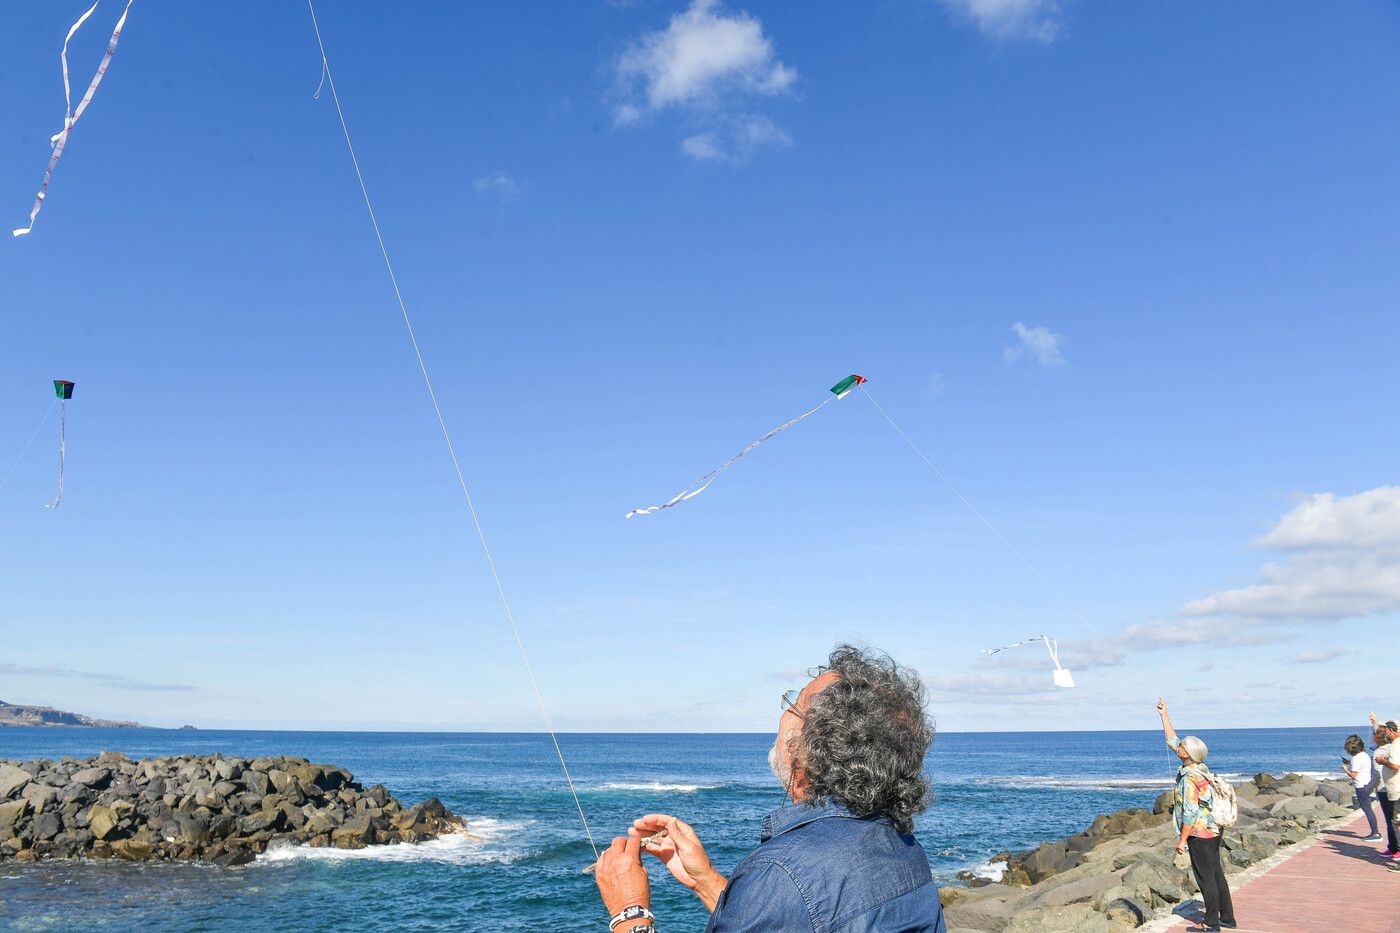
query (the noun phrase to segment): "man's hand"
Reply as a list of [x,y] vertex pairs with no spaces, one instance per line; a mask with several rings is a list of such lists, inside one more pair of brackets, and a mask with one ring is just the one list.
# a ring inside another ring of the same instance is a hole
[[609,848],[602,853],[595,870],[595,879],[605,906],[610,916],[615,915],[629,906],[638,905],[650,908],[649,880],[646,871],[640,863],[640,840],[637,836],[615,837]]
[[727,879],[714,869],[702,843],[691,826],[674,816],[663,814],[649,814],[634,821],[628,833],[635,840],[663,831],[668,834],[664,839],[646,845],[646,851],[660,859],[678,881],[696,893],[712,912],[719,896],[727,884]]
[[1159,697],[1156,707],[1159,712],[1163,714],[1167,712],[1167,706],[1164,698]]

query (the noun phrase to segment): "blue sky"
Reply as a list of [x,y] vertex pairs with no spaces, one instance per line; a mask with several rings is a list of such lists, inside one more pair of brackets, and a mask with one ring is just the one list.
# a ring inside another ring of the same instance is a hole
[[[1400,613],[1400,491],[1395,484],[1400,210],[1400,13],[1393,4],[1230,6],[988,0],[888,0],[862,5],[692,2],[398,5],[323,0],[318,12],[343,103],[392,256],[546,700],[560,728],[657,731],[772,728],[778,696],[842,639],[878,645],[925,675],[942,729],[1153,727],[1157,694],[1170,696],[1182,726],[1336,725],[1389,709],[1377,653]],[[295,3],[191,4],[137,0],[107,78],[71,138],[32,236],[0,244],[0,471],[6,471],[50,403],[49,379],[73,378],[66,497],[53,513],[58,424],[51,419],[0,492],[0,697],[161,724],[245,727],[538,729],[538,715],[433,419],[327,95],[308,13]],[[57,49],[84,2],[11,4],[0,32],[0,204],[22,225],[63,115]],[[1064,607],[907,448],[864,397],[851,396],[769,443],[684,507],[624,522],[627,509],[663,500],[852,373],[1077,612]],[[1056,693],[1034,650],[984,659],[979,650],[1043,632],[1057,636],[1080,687]],[[109,0],[73,42],[74,93],[85,87],[120,8]]]

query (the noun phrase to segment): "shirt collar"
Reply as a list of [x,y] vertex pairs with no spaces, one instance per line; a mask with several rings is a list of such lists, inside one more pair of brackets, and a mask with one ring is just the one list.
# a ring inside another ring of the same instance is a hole
[[776,836],[821,819],[836,818],[858,819],[850,810],[840,803],[831,801],[815,805],[799,803],[786,805],[770,812],[763,818],[760,842],[766,842]]

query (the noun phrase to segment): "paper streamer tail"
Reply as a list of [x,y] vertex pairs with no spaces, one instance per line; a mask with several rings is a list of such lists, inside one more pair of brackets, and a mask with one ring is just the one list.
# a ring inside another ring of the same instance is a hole
[[711,485],[718,476],[736,463],[754,449],[773,437],[814,414],[830,402],[842,396],[834,395],[825,399],[816,407],[780,425],[753,442],[732,458],[711,472],[706,474],[669,500],[659,505],[635,509],[627,513],[625,517],[629,519],[635,516],[652,514],[659,511],[671,508],[698,495]]
[[64,490],[64,479],[66,455],[66,403],[60,401],[60,457],[57,496],[53,501],[47,504],[47,508],[56,510],[60,505]]
[[71,27],[64,42],[61,57],[65,89],[65,100],[69,106],[66,111],[63,129],[50,139],[53,152],[45,172],[44,178],[30,213],[28,226],[12,230],[12,237],[26,236],[31,232],[42,207],[58,161],[63,152],[72,129],[90,103],[109,66],[117,46],[133,0],[127,0],[126,6],[114,29],[101,62],[85,94],[76,110],[71,110],[71,102],[67,54],[69,43],[74,35],[96,9],[101,0],[97,0]]

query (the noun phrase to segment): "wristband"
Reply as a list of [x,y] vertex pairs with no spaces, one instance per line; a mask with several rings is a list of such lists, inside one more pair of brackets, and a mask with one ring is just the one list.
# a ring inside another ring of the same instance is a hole
[[614,916],[609,923],[610,931],[616,930],[619,924],[629,920],[645,919],[655,921],[654,915],[646,907],[639,905],[633,905],[627,907]]
[[652,933],[655,929],[654,925],[639,924],[632,927],[628,933]]

